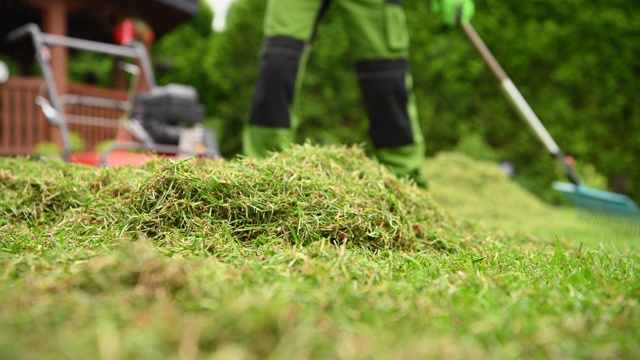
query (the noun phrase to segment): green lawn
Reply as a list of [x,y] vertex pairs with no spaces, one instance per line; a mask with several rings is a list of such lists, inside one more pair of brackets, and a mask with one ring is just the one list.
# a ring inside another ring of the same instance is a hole
[[15,359],[157,359],[168,358],[191,359],[308,359],[407,359],[636,358],[640,351],[640,297],[638,232],[616,229],[616,221],[580,217],[573,209],[555,209],[541,203],[505,178],[492,164],[476,162],[455,154],[443,154],[424,163],[430,179],[429,193],[396,179],[355,148],[321,148],[305,145],[264,160],[241,159],[228,162],[157,162],[138,168],[94,169],[48,161],[0,158],[0,269],[0,358]]
[[461,219],[473,221],[497,231],[503,231],[543,239],[559,239],[575,245],[582,243],[592,248],[611,245],[624,250],[637,249],[640,244],[640,218],[630,222],[626,217],[605,216],[571,208],[555,208],[544,203],[512,182],[492,163],[475,161],[465,156],[453,153],[442,153],[426,162],[425,173],[431,181],[430,188],[436,201],[448,211]]

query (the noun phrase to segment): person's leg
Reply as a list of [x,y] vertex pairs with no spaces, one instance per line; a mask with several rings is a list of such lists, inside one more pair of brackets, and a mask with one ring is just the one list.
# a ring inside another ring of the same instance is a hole
[[260,62],[259,78],[255,86],[250,117],[243,134],[243,151],[245,155],[260,157],[271,151],[284,149],[293,142],[293,125],[291,110],[304,61],[305,48],[313,39],[318,22],[329,4],[329,0],[270,0],[267,4],[264,27],[264,40]]
[[355,58],[355,68],[357,73],[365,107],[370,121],[370,135],[377,159],[400,177],[410,176],[420,185],[427,186],[420,174],[420,167],[424,158],[425,144],[419,124],[416,105],[412,90],[412,80],[409,67],[408,55],[409,51],[409,39],[406,20],[401,0],[339,0],[340,8],[345,20]]

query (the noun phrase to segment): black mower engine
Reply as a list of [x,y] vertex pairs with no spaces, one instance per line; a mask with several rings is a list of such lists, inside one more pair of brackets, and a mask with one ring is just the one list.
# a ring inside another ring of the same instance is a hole
[[183,129],[203,123],[204,115],[204,106],[199,102],[197,90],[193,87],[179,84],[171,84],[164,86],[158,86],[145,93],[138,94],[134,102],[133,117],[138,119],[156,143],[169,145],[178,145]]

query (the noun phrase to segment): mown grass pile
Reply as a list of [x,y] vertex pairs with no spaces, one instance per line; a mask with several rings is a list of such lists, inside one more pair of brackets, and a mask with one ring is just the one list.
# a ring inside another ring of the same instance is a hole
[[430,189],[436,202],[451,215],[461,219],[473,221],[495,230],[517,233],[523,236],[534,236],[542,238],[559,238],[563,240],[579,240],[592,246],[597,246],[601,243],[614,244],[622,249],[635,244],[640,237],[640,220],[628,221],[623,217],[610,216],[586,211],[578,211],[574,208],[554,208],[518,186],[493,162],[475,160],[461,154],[449,152],[443,152],[426,161],[423,168],[426,175],[430,180]]
[[545,218],[551,211],[551,207],[520,187],[514,185],[510,178],[494,162],[474,160],[462,154],[447,152],[442,152],[425,162],[424,171],[426,176],[432,183],[432,192],[438,204],[450,209],[454,209],[462,216],[467,218],[486,219],[499,223],[506,219],[512,220],[515,214],[513,212],[513,208],[527,208],[520,214],[529,218]]
[[[262,160],[240,159],[226,162],[158,161],[138,168],[96,169],[48,161],[0,159],[0,359],[387,359],[474,358],[631,358],[640,351],[640,256],[632,248],[623,251],[607,245],[590,246],[582,236],[547,237],[507,231],[493,231],[477,225],[463,214],[482,215],[467,208],[492,197],[489,182],[498,181],[506,193],[519,191],[490,168],[450,154],[429,165],[434,172],[441,165],[451,169],[450,175],[470,178],[472,188],[442,176],[432,176],[432,192],[436,199],[448,190],[445,184],[460,189],[452,192],[451,203],[437,205],[429,193],[396,178],[355,148],[324,148],[304,145]],[[525,196],[501,202],[505,208],[491,224],[512,221],[512,228],[523,228],[521,213],[534,208]],[[457,175],[453,162],[468,170]],[[441,209],[456,209],[456,219]],[[456,204],[453,195],[469,199]]]
[[367,159],[360,148],[333,148],[327,151],[307,144],[259,161],[247,158],[232,162],[156,161],[140,168],[103,169],[99,170],[54,162],[26,162],[18,160],[5,160],[0,175],[5,199],[0,208],[0,223],[8,227],[25,224],[38,227],[46,224],[60,231],[99,235],[108,229],[124,236],[136,237],[142,235],[169,246],[171,241],[193,235],[250,241],[278,238],[287,242],[306,244],[313,241],[326,240],[336,243],[355,242],[365,247],[380,248],[406,248],[429,245],[436,247],[446,246],[443,228],[449,226],[443,212],[427,193],[419,191],[408,182],[400,181],[375,162]]

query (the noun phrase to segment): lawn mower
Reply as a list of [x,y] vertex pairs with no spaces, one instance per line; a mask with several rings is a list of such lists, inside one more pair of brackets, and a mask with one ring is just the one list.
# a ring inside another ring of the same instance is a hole
[[[141,164],[157,157],[185,158],[195,156],[211,158],[221,157],[214,131],[203,128],[204,108],[198,99],[198,94],[194,87],[182,84],[157,85],[147,50],[143,43],[133,41],[130,46],[112,44],[45,33],[35,23],[29,23],[14,30],[7,35],[8,41],[16,41],[29,36],[33,43],[36,60],[42,72],[44,84],[41,94],[34,99],[49,123],[59,129],[62,146],[62,158],[66,161],[90,165],[111,167],[127,164]],[[55,46],[96,53],[128,60],[121,63],[120,69],[129,75],[129,87],[126,100],[119,100],[82,94],[59,94],[51,64],[51,49]],[[101,151],[82,152],[74,151],[69,125],[80,125],[117,128],[116,135]],[[96,116],[76,115],[64,110],[70,106],[81,106],[117,110],[124,114],[120,120]],[[146,91],[139,91],[140,75],[143,75],[150,88]]]

